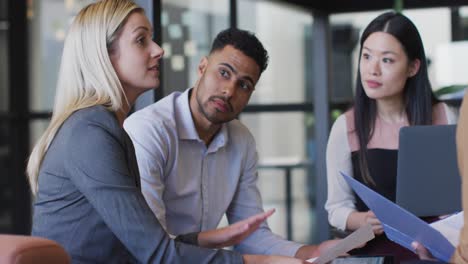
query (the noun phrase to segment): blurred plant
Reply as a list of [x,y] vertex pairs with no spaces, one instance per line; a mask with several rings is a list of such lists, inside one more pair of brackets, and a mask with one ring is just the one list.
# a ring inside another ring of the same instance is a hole
[[446,96],[455,94],[461,92],[467,88],[468,86],[468,85],[464,84],[466,85],[452,85],[443,87],[434,92],[434,94],[437,98],[446,97]]
[[[306,127],[310,128],[314,126],[316,121],[315,117],[313,113],[307,113],[305,117],[305,123]],[[343,114],[343,111],[338,109],[332,109],[330,113],[331,120],[331,124],[333,124],[340,115]]]
[[394,8],[395,12],[401,13],[403,10],[404,0],[395,0],[394,3]]
[[331,111],[332,124],[342,113],[343,115],[343,112],[342,111],[338,109],[335,109]]

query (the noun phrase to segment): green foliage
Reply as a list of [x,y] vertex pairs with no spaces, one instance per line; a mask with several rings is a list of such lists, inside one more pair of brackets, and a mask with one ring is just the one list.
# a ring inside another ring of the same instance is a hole
[[446,86],[441,88],[434,92],[434,95],[438,98],[444,95],[455,93],[460,91],[463,90],[468,87],[468,85],[449,85],[451,86]]
[[331,111],[332,124],[343,112],[341,110],[335,109]]
[[395,12],[401,13],[403,11],[404,1],[405,0],[394,0],[394,8]]

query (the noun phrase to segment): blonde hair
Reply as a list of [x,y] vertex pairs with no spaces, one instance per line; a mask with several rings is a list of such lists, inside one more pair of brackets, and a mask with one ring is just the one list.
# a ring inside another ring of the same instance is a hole
[[27,172],[29,183],[33,194],[37,194],[39,170],[45,155],[58,130],[68,117],[77,110],[97,105],[103,105],[113,112],[119,111],[122,107],[124,102],[128,103],[121,84],[111,62],[109,54],[129,14],[136,11],[143,13],[143,9],[130,0],[104,0],[89,5],[82,9],[72,23],[65,41],[57,85],[57,89],[52,117],[49,126],[34,147],[28,161]]

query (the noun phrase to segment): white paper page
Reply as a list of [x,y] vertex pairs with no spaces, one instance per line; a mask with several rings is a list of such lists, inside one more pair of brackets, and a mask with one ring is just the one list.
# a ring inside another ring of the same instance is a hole
[[464,224],[463,211],[458,213],[457,213],[438,221],[434,222],[430,224],[433,228],[439,231],[442,235],[446,237],[449,242],[456,247],[458,246],[459,242],[460,231]]
[[307,260],[307,262],[319,264],[323,264],[327,263],[336,258],[343,255],[349,251],[360,246],[364,244],[375,237],[375,236],[372,230],[372,226],[368,224],[368,225],[363,226],[346,237],[339,242],[333,247],[328,249],[321,253],[321,254],[318,258],[314,258]]

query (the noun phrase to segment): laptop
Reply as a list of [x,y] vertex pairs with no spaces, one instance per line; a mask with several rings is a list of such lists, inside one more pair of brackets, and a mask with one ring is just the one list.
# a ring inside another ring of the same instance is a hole
[[456,125],[441,125],[439,126],[410,126],[401,128],[399,138],[399,145],[397,175],[396,186],[396,203],[409,211],[415,215],[420,217],[429,216],[436,216],[454,213],[461,210],[461,180],[457,165],[456,142],[455,138],[456,130]]

